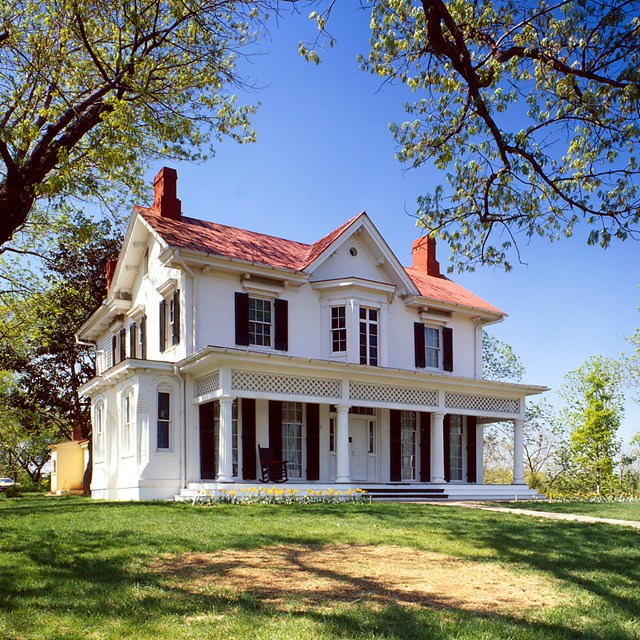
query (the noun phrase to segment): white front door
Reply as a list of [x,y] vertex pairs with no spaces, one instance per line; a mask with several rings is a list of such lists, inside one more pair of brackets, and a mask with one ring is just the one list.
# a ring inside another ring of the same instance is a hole
[[368,419],[362,418],[350,417],[349,424],[351,463],[351,479],[355,481],[367,481],[368,453]]

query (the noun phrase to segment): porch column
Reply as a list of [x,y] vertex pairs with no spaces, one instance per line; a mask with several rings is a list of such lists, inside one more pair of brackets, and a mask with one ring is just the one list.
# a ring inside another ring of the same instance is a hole
[[431,457],[431,482],[436,483],[445,483],[444,472],[444,436],[443,432],[444,424],[444,418],[445,414],[439,413],[432,413],[432,425],[431,440],[432,444]]
[[514,420],[514,457],[513,480],[513,484],[524,484],[524,471],[523,454],[524,450],[523,441],[523,431],[525,420]]
[[345,405],[336,405],[337,419],[336,448],[336,482],[345,483],[351,482],[350,473],[349,444],[349,411],[350,407]]
[[232,449],[233,445],[232,436],[232,407],[234,398],[230,396],[223,396],[219,397],[220,409],[219,438],[219,467],[218,480],[221,482],[233,482],[232,455],[233,457]]

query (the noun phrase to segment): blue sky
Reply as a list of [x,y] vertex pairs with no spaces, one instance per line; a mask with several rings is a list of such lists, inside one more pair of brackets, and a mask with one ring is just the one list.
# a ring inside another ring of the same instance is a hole
[[[271,40],[261,45],[261,53],[242,65],[243,74],[259,88],[254,92],[238,94],[242,100],[263,103],[253,121],[259,141],[251,146],[222,142],[215,158],[201,165],[176,164],[179,175],[178,188],[184,214],[310,243],[365,209],[402,263],[409,264],[411,242],[419,235],[413,216],[417,196],[428,192],[444,180],[433,167],[407,171],[394,157],[395,144],[388,130],[388,122],[404,120],[403,104],[412,98],[405,88],[383,85],[380,80],[359,70],[355,55],[368,51],[369,16],[353,9],[357,3],[340,3],[330,29],[337,40],[336,47],[326,50],[319,67],[305,62],[297,54],[298,41],[315,37],[314,27],[303,14],[271,23]],[[639,242],[615,243],[608,251],[586,246],[583,229],[571,238],[553,244],[540,239],[520,245],[524,265],[516,265],[511,273],[480,267],[473,273],[450,277],[510,314],[507,319],[490,330],[500,339],[511,344],[526,366],[525,382],[558,388],[567,372],[578,367],[590,355],[616,356],[630,349],[625,339],[640,323],[638,307],[640,293]],[[640,405],[628,400],[621,434],[626,439],[640,429]],[[445,266],[449,248],[440,243],[438,257]],[[561,404],[552,391],[548,398],[557,408]],[[158,168],[149,172],[149,185]]]

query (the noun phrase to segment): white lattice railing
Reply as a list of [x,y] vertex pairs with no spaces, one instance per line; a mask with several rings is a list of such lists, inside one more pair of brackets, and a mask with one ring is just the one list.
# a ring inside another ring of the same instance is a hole
[[218,391],[220,386],[220,380],[219,371],[215,371],[194,381],[194,397],[200,397]]
[[349,400],[367,401],[410,405],[437,406],[438,392],[435,390],[396,386],[371,383],[349,382]]
[[503,398],[488,396],[445,392],[445,408],[450,409],[456,409],[475,410],[490,413],[516,414],[520,412],[520,399],[515,399]]
[[238,370],[232,370],[232,389],[236,390],[260,392],[296,396],[306,396],[335,399],[341,397],[341,381],[337,379],[331,379],[263,373]]

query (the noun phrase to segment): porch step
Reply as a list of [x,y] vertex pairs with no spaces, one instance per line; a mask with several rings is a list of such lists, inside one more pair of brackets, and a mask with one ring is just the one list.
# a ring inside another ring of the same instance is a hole
[[380,502],[384,501],[389,502],[418,502],[428,500],[447,500],[448,496],[442,488],[410,487],[405,488],[397,486],[391,487],[378,487],[366,489],[366,496],[373,501]]

